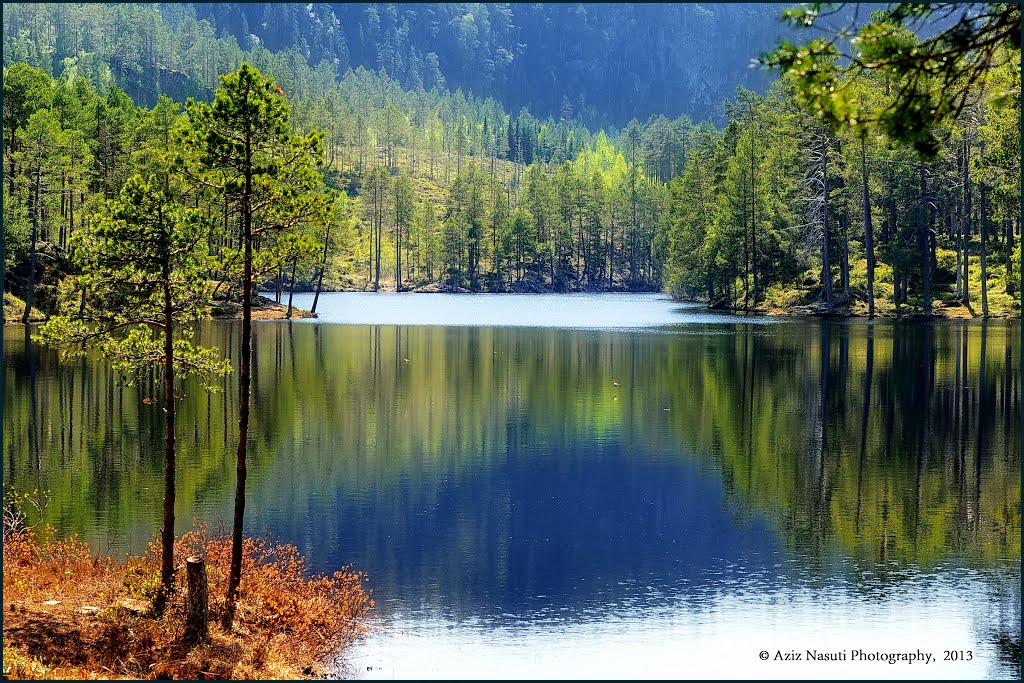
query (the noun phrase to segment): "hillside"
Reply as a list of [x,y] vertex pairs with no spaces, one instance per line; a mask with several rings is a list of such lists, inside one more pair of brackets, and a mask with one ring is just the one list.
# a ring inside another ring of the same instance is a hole
[[147,5],[4,5],[4,64],[26,61],[57,77],[72,59],[81,70],[93,71],[117,82],[137,102],[151,107],[161,92],[179,99],[192,95],[208,98],[216,85],[215,79],[241,51],[287,53],[314,68],[340,76],[359,67],[382,71],[408,89],[448,89],[496,99],[510,112],[526,107],[539,117],[572,118],[591,127],[623,127],[633,118],[643,120],[655,114],[699,120],[715,116],[722,123],[721,101],[740,86],[763,92],[771,78],[767,72],[750,68],[751,57],[772,47],[777,35],[788,35],[778,18],[783,7],[773,4],[520,4],[442,3],[412,4],[334,3],[163,3]]

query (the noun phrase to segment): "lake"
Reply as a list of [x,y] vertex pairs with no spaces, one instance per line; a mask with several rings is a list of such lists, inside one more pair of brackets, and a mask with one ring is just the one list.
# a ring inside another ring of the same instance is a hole
[[[349,565],[368,574],[382,627],[350,652],[344,675],[368,678],[1020,678],[1021,596],[1020,321],[877,321],[762,318],[718,314],[657,295],[321,294],[318,320],[256,322],[247,530],[296,544],[319,573]],[[162,413],[144,402],[148,387],[120,388],[109,366],[94,356],[71,364],[27,342],[25,327],[4,328],[4,481],[53,491],[47,519],[64,534],[77,533],[100,549],[141,552],[161,522]],[[178,518],[230,527],[237,425],[237,377],[230,377],[223,393],[210,396],[187,385],[178,408]],[[791,651],[929,653],[940,661],[776,662]],[[201,327],[201,339],[237,359],[239,321],[209,321]],[[313,297],[296,294],[296,305],[309,308]]]

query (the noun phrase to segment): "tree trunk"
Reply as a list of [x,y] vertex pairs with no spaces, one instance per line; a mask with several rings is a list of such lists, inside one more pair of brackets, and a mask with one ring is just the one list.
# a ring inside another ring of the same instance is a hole
[[397,192],[395,198],[396,224],[395,229],[396,233],[395,237],[396,257],[396,293],[401,291],[401,234],[400,211],[400,202]]
[[930,272],[931,268],[931,262],[928,245],[928,234],[929,230],[928,219],[926,178],[924,163],[919,163],[921,219],[918,235],[922,262],[923,290],[923,307],[925,315],[931,315],[932,310]]
[[751,267],[753,279],[753,304],[757,306],[759,287],[756,236],[755,210],[756,194],[756,182],[754,148],[754,137],[751,137],[750,173],[751,181],[750,211],[751,245]]
[[[746,228],[748,226],[744,226],[743,235],[743,275],[744,297],[744,309],[749,308],[750,292],[750,283],[749,279],[750,263],[750,256],[749,233]],[[746,214],[747,190],[747,186],[745,182],[742,184],[743,192],[744,214]],[[744,216],[744,221],[746,224],[746,216]]]
[[286,318],[290,320],[293,310],[293,297],[295,289],[295,281],[298,257],[296,256],[293,260],[293,264],[291,274],[290,288]]
[[971,207],[970,184],[967,147],[965,142],[963,154],[962,195],[961,235],[963,254],[963,303],[969,307],[970,303],[969,282],[969,246],[971,231],[970,223],[971,213]]
[[871,209],[868,182],[868,174],[866,166],[866,140],[862,136],[861,143],[862,170],[863,207],[865,238],[865,244],[867,267],[867,291],[869,311],[869,318],[874,318],[874,270],[875,262],[873,240],[872,214]]
[[317,307],[319,295],[321,291],[324,273],[325,271],[328,255],[330,228],[330,221],[328,220],[326,224],[325,233],[324,248],[320,270],[318,276],[317,285],[311,310],[311,313],[315,313]]
[[[849,300],[849,250],[848,229],[849,213],[844,207],[844,213],[841,217],[840,224],[843,238],[842,247],[841,278],[841,282],[843,289],[843,298]],[[844,200],[844,206],[847,204]]]
[[828,174],[828,142],[826,138],[822,161],[822,166],[824,190],[823,213],[823,245],[822,294],[824,298],[827,311],[831,312],[833,307],[832,296],[829,225],[828,202],[829,195]]
[[[245,504],[245,484],[247,473],[247,437],[250,407],[251,317],[253,246],[251,197],[252,193],[252,173],[246,173],[242,206],[244,230],[244,263],[242,332],[239,382],[240,387],[239,432],[236,467],[236,484],[232,536],[232,553],[223,623],[224,629],[231,630],[235,613],[237,592],[241,575],[243,528]],[[245,158],[249,162],[251,153],[248,143]]]
[[986,186],[981,183],[980,190],[980,233],[981,243],[980,258],[982,310],[983,316],[987,317],[989,313],[987,289],[987,247],[986,243],[987,237],[987,207]]
[[1006,285],[1006,293],[1013,294],[1015,290],[1012,284],[1013,278],[1013,267],[1012,254],[1014,249],[1013,230],[1013,224],[1008,218],[1005,221],[1006,265],[1007,270]]
[[963,254],[962,243],[959,225],[953,229],[953,236],[955,240],[956,262],[956,279],[954,293],[955,297],[959,299],[963,297],[963,281],[962,277],[963,271],[962,266]]
[[28,287],[24,311],[22,317],[22,323],[26,325],[29,321],[33,302],[33,298],[36,275],[36,251],[38,235],[40,190],[41,174],[41,168],[37,163],[34,193],[34,198],[32,210],[32,232],[30,254],[30,263]]
[[163,364],[165,397],[164,472],[164,489],[161,570],[161,585],[155,607],[156,612],[161,613],[173,588],[174,573],[173,554],[174,547],[176,454],[175,441],[175,399],[174,384],[175,380],[172,308],[169,255],[165,255],[163,266],[164,332]]
[[188,590],[186,621],[183,637],[184,642],[189,645],[194,645],[204,642],[208,639],[208,617],[209,613],[208,586],[207,574],[204,560],[200,557],[189,557],[186,561],[186,571]]
[[380,254],[382,241],[381,236],[383,225],[383,215],[384,211],[383,202],[383,185],[381,181],[379,188],[375,189],[375,197],[377,201],[376,214],[377,222],[375,239],[376,241],[375,247],[376,251],[374,290],[375,292],[379,291],[380,267],[381,256]]

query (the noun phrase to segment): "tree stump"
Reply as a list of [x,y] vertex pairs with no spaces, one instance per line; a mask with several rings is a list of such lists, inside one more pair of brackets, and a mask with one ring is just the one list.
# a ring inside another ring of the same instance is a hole
[[208,599],[208,587],[207,574],[203,557],[189,557],[186,561],[187,584],[188,588],[186,622],[183,640],[189,644],[195,644],[205,641],[208,636],[208,618],[209,614]]

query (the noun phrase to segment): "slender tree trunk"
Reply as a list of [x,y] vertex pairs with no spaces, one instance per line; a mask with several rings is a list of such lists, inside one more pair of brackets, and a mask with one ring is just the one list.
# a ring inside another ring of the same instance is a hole
[[368,236],[368,273],[367,282],[364,288],[368,288],[373,278],[373,255],[374,233],[374,225],[375,217],[373,213],[371,213],[370,224],[370,232]]
[[865,237],[865,245],[867,265],[867,289],[869,312],[869,318],[873,318],[875,313],[874,296],[874,274],[875,258],[874,254],[872,216],[868,182],[868,174],[866,164],[866,140],[862,137],[861,142],[862,172],[863,208]]
[[980,259],[982,310],[984,316],[988,317],[989,311],[987,289],[987,205],[986,186],[981,183],[980,190],[980,234],[981,242]]
[[843,298],[848,300],[850,294],[849,289],[849,244],[848,231],[849,215],[848,211],[845,207],[847,203],[844,200],[844,213],[841,217],[840,223],[843,239],[842,245],[841,282],[843,289]]
[[330,234],[330,221],[328,220],[326,224],[325,232],[324,249],[313,302],[311,312],[315,314],[322,286],[323,278],[327,263]]
[[69,222],[67,235],[69,240],[75,226],[74,221],[74,191],[73,187],[69,193],[68,202],[68,212]]
[[[222,622],[225,629],[231,630],[235,613],[237,593],[241,575],[243,528],[245,504],[245,485],[247,473],[247,438],[250,408],[251,321],[253,246],[251,197],[252,181],[251,173],[246,172],[242,207],[244,234],[243,314],[239,383],[240,387],[239,436],[236,467],[236,485],[232,537],[232,550],[225,609]],[[247,140],[246,151],[246,167],[251,168],[251,149]]]
[[753,300],[755,307],[758,303],[759,291],[758,265],[757,254],[756,229],[755,217],[756,187],[756,177],[754,149],[754,137],[751,135],[750,174],[751,182],[750,205],[751,267],[753,278]]
[[921,219],[918,236],[922,262],[923,290],[923,306],[925,315],[931,315],[932,311],[930,274],[931,268],[931,262],[928,245],[929,222],[928,220],[929,214],[927,206],[927,188],[924,163],[919,163]]
[[[61,214],[62,218],[66,218],[67,214],[67,186],[66,173],[62,172],[61,177],[61,191],[60,195],[61,199]],[[58,245],[61,250],[65,249],[66,241],[66,228],[62,221],[59,230],[58,241]]]
[[956,262],[956,280],[954,294],[956,298],[961,299],[963,295],[963,271],[962,267],[963,255],[963,251],[961,235],[959,224],[953,228],[953,236],[955,240]]
[[175,443],[175,373],[173,351],[173,313],[170,284],[170,260],[165,256],[163,265],[164,335],[163,363],[165,399],[164,470],[164,489],[161,570],[161,586],[155,606],[157,613],[162,612],[173,589],[174,573],[173,553],[174,549],[176,452]]
[[291,318],[293,309],[293,297],[295,289],[295,280],[297,268],[297,262],[298,258],[296,255],[293,259],[293,263],[291,272],[290,287],[286,316],[287,320]]
[[[749,280],[750,262],[749,237],[750,233],[745,228],[743,231],[743,275],[744,297],[744,308],[749,308],[750,292],[750,284]],[[743,182],[743,192],[744,214],[746,214],[747,190],[747,185]],[[743,220],[746,222],[746,215]]]
[[398,195],[396,192],[395,199],[396,224],[395,228],[396,234],[395,238],[396,256],[396,292],[401,292],[401,233],[400,210],[400,204]]
[[1013,266],[1012,255],[1014,248],[1013,222],[1006,218],[1005,223],[1005,246],[1007,270],[1006,285],[1006,293],[1011,294],[1015,291],[1012,284],[1013,280]]
[[824,187],[823,210],[823,262],[822,277],[823,295],[827,311],[831,312],[833,307],[832,296],[832,286],[830,252],[830,233],[828,204],[829,194],[828,171],[828,141],[826,138],[822,159],[822,175]]
[[374,193],[377,204],[375,214],[376,212],[375,255],[375,264],[374,287],[375,292],[379,291],[380,267],[381,258],[380,254],[381,246],[381,235],[383,227],[383,188],[382,181],[377,183],[381,187],[375,188]]
[[965,141],[963,149],[962,195],[961,234],[963,254],[963,303],[969,307],[970,303],[969,280],[969,246],[971,231],[970,221],[971,217],[971,202],[969,169],[968,164],[969,154]]
[[34,198],[32,210],[32,230],[30,254],[30,269],[27,293],[24,311],[22,317],[22,323],[26,325],[29,321],[32,307],[36,274],[36,259],[40,205],[41,166],[37,163],[35,178]]

